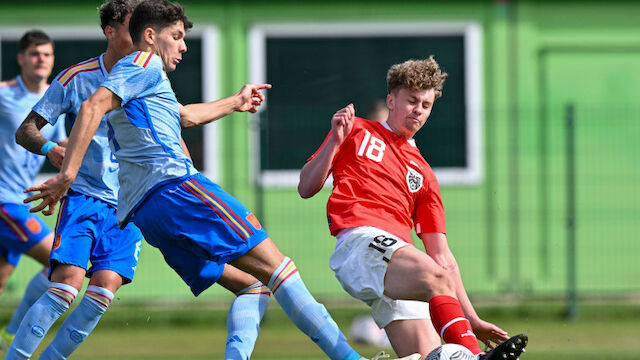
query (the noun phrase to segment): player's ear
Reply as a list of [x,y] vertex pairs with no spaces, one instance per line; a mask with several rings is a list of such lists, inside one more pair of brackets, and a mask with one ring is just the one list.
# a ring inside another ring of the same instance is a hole
[[395,101],[395,97],[393,94],[393,92],[391,92],[387,95],[386,102],[387,106],[390,112],[394,110]]
[[21,68],[24,64],[24,53],[22,52],[18,52],[17,55],[17,62]]
[[105,37],[109,40],[111,40],[113,37],[115,33],[115,28],[110,25],[107,25],[104,30]]
[[155,41],[156,34],[154,29],[150,27],[148,27],[143,30],[142,38],[145,44],[150,45],[154,45]]

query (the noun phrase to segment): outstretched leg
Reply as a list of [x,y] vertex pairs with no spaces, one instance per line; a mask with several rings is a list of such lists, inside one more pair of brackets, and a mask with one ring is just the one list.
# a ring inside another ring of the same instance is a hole
[[277,248],[271,239],[267,238],[242,257],[232,262],[233,265],[255,276],[269,287],[282,308],[295,325],[308,336],[332,359],[361,359],[360,355],[355,352],[347,342],[345,337],[324,307],[316,301],[307,289],[301,278],[295,265],[292,260],[284,256]]
[[227,321],[227,335],[225,353],[225,360],[246,360],[250,359],[252,353],[258,336],[260,331],[260,323],[263,317],[268,304],[271,293],[267,287],[252,276],[230,265],[226,265],[222,275],[218,281],[219,284],[237,295],[229,310]]

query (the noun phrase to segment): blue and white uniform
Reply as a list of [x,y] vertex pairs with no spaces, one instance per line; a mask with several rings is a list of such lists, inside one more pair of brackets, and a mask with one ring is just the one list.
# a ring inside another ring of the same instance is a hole
[[137,51],[120,60],[114,67],[102,86],[110,90],[121,99],[121,107],[111,113],[108,121],[114,132],[109,141],[121,168],[119,175],[121,189],[118,201],[118,217],[121,227],[131,220],[141,229],[147,242],[161,250],[167,262],[191,288],[195,296],[212,284],[221,274],[224,264],[240,257],[267,237],[254,215],[237,200],[198,172],[181,147],[179,105],[159,57],[148,52]]
[[[118,164],[109,148],[107,135],[109,131],[106,120],[111,114],[107,114],[102,120],[98,129],[91,141],[76,178],[65,198],[61,201],[56,228],[56,234],[50,262],[69,264],[86,269],[90,260],[92,267],[87,272],[87,277],[97,270],[113,270],[125,278],[125,283],[132,280],[136,266],[142,238],[140,231],[132,224],[120,230],[117,224],[116,207],[119,187],[118,180]],[[103,55],[73,65],[58,74],[43,98],[32,109],[50,123],[55,124],[59,115],[64,113],[74,123],[82,103],[94,93],[108,74],[103,63]]]
[[[24,120],[30,111],[32,106],[43,96],[44,92],[38,93],[29,92],[20,75],[16,78],[0,84],[0,257],[6,258],[11,265],[16,266],[22,253],[26,252],[50,234],[51,230],[37,215],[29,213],[29,207],[22,203],[28,194],[23,194],[24,189],[33,185],[33,180],[41,168],[45,160],[45,156],[34,154],[26,150],[15,142],[15,132]],[[42,128],[42,135],[47,139],[58,142],[66,138],[64,121],[60,121],[56,126],[46,126]]]

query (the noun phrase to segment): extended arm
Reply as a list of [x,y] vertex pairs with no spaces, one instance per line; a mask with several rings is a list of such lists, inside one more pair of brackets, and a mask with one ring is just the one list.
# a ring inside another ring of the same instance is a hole
[[[17,143],[29,151],[36,154],[42,154],[41,150],[44,144],[48,142],[48,140],[42,136],[40,130],[48,123],[44,118],[34,111],[31,111],[17,130],[15,134],[15,138]],[[64,141],[58,142],[58,146],[52,147],[46,155],[50,162],[59,169],[61,167],[65,152],[66,138]]]
[[425,249],[428,255],[433,258],[436,263],[446,270],[455,287],[456,295],[464,313],[479,340],[486,344],[490,341],[496,343],[500,343],[508,338],[507,333],[495,325],[487,322],[479,318],[468,296],[463,284],[460,271],[456,260],[448,246],[446,235],[442,233],[424,233],[419,235],[425,246]]
[[[104,87],[100,87],[90,98],[83,102],[71,132],[65,156],[59,173],[42,184],[25,189],[25,192],[40,191],[24,200],[25,203],[40,199],[44,201],[32,208],[30,212],[37,212],[42,210],[45,215],[53,214],[57,203],[64,195],[75,179],[85,153],[92,138],[98,128],[103,115],[120,105],[120,98]],[[44,210],[48,206],[48,210]]]
[[324,145],[316,155],[316,156],[305,164],[301,170],[298,191],[302,198],[309,198],[313,196],[321,190],[330,173],[333,160],[340,146],[344,141],[352,129],[355,112],[353,105],[351,104],[335,113],[331,121],[332,125],[332,130],[331,134]]
[[181,127],[188,128],[203,125],[223,117],[235,111],[242,112],[248,111],[254,114],[265,99],[264,95],[259,91],[271,88],[271,84],[260,84],[258,85],[244,85],[239,92],[232,96],[215,101],[210,102],[185,105],[180,107]]

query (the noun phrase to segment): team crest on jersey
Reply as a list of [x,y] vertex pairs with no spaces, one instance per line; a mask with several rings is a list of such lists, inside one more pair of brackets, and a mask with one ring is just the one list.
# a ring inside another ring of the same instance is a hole
[[421,186],[422,188],[424,178],[422,174],[421,174],[417,171],[413,169],[408,167],[408,170],[406,178],[408,187],[410,191],[410,192],[414,193],[420,190]]

